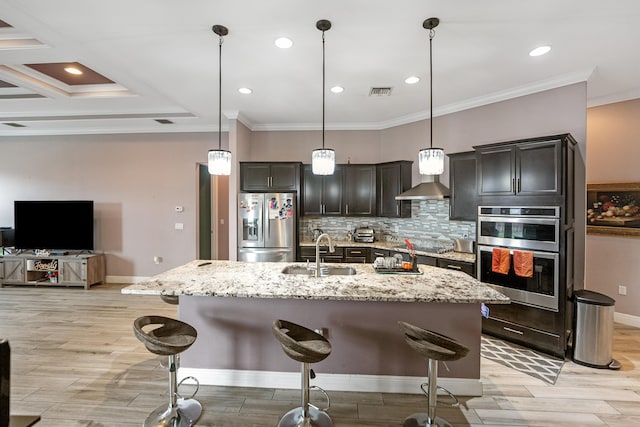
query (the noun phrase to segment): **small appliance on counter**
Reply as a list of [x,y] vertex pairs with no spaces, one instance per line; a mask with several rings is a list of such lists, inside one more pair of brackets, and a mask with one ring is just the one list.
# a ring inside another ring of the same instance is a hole
[[353,236],[353,241],[361,243],[373,243],[375,239],[375,233],[373,229],[369,227],[360,227],[355,229]]
[[324,232],[322,229],[316,228],[312,230],[313,235],[312,236],[314,242],[316,242],[320,235],[324,233]]
[[475,241],[474,241],[470,239],[454,239],[454,245],[453,249],[455,252],[466,253],[471,253],[471,254],[475,253]]

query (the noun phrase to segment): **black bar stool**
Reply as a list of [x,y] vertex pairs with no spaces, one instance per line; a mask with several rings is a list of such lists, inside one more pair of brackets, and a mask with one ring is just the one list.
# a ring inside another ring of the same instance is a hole
[[[321,409],[309,403],[310,378],[316,378],[309,366],[310,363],[316,363],[325,359],[331,352],[331,345],[325,337],[311,330],[296,324],[282,320],[275,320],[271,329],[282,346],[283,351],[292,359],[302,363],[301,372],[302,379],[301,394],[302,406],[292,409],[283,416],[278,423],[278,427],[332,427],[333,423],[329,415],[324,411],[328,408]],[[329,401],[328,395],[319,387],[313,385],[313,388],[320,390]]]
[[[399,321],[400,326],[404,333],[407,344],[415,351],[428,359],[428,382],[420,385],[421,389],[428,399],[427,413],[415,413],[406,418],[403,422],[403,427],[434,426],[447,427],[452,425],[440,417],[436,417],[437,389],[444,390],[454,401],[453,406],[458,406],[458,399],[447,390],[437,385],[437,370],[439,361],[455,361],[467,355],[469,351],[467,347],[448,337],[434,332],[423,329],[405,322]],[[428,389],[424,390],[426,385]]]
[[200,402],[191,397],[187,398],[179,397],[178,390],[179,385],[176,378],[177,364],[177,355],[186,350],[194,343],[197,337],[197,331],[190,325],[181,321],[161,316],[142,316],[134,321],[133,329],[136,336],[151,353],[168,357],[169,381],[169,406],[162,405],[153,411],[144,422],[143,427],[190,427],[197,421],[203,411]]

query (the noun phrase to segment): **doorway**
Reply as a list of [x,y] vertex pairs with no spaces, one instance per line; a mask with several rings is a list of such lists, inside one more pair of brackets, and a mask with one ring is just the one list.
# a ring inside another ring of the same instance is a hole
[[229,203],[229,176],[217,176],[209,174],[207,165],[198,164],[197,179],[198,196],[197,219],[198,226],[197,255],[198,259],[229,260],[229,251],[228,209]]

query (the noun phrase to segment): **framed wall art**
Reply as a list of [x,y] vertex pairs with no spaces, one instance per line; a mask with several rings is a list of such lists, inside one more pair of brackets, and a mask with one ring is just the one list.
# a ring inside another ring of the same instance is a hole
[[586,208],[587,222],[587,234],[603,234],[636,237],[640,237],[640,183],[594,183],[587,185],[587,204]]

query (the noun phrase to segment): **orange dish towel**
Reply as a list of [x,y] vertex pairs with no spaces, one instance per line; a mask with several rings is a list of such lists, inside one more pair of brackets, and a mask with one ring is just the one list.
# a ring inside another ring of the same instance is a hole
[[492,255],[492,271],[496,273],[508,274],[510,267],[510,251],[507,249],[497,248],[493,248]]
[[513,254],[514,270],[516,275],[522,277],[528,278],[533,277],[533,253],[528,251],[516,251],[514,250]]

